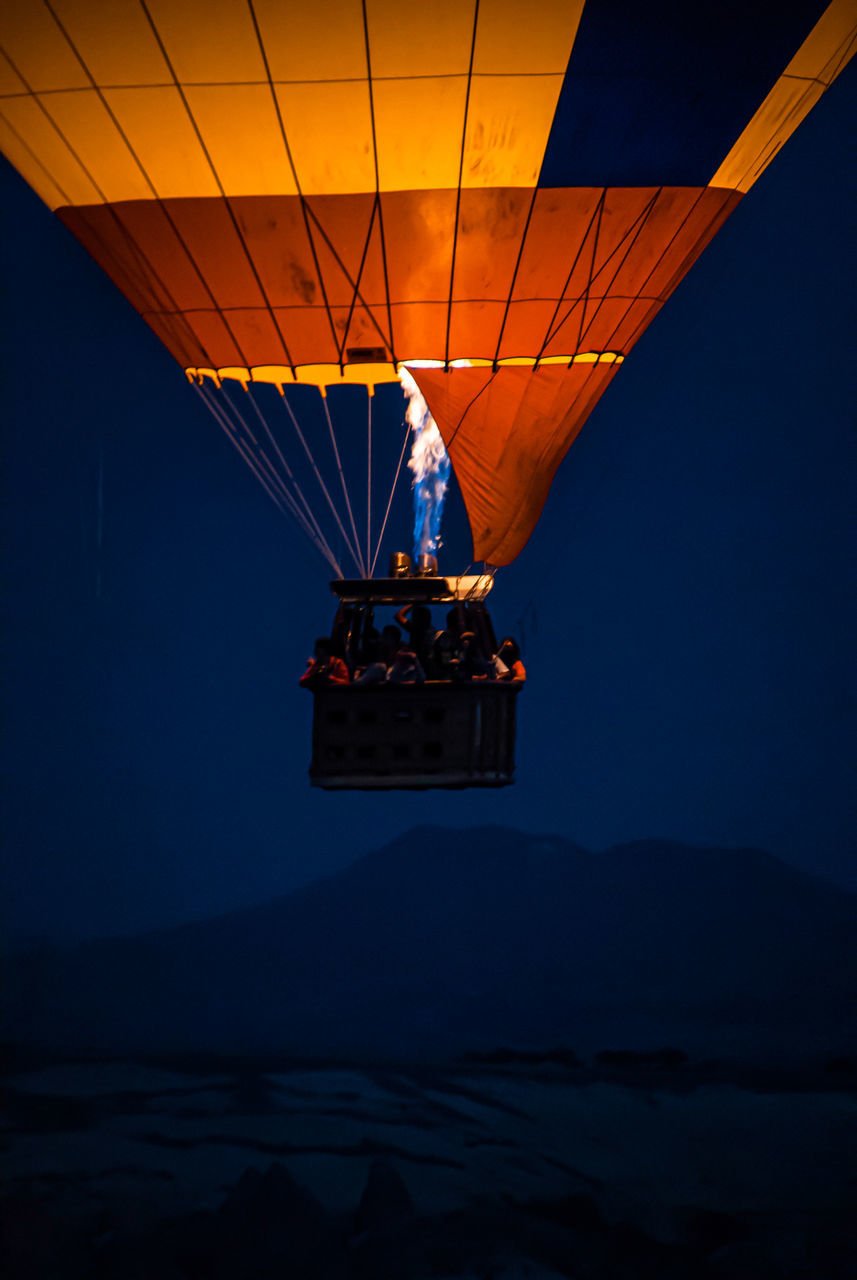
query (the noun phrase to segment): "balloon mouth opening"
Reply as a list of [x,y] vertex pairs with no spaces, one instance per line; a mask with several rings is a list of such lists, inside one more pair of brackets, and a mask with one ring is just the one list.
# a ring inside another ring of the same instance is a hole
[[252,384],[274,385],[282,395],[286,387],[298,385],[316,386],[324,396],[329,388],[341,386],[363,386],[372,396],[376,385],[400,383],[402,371],[427,369],[452,371],[470,368],[494,368],[521,367],[530,368],[536,373],[542,367],[623,363],[624,354],[613,351],[589,351],[543,357],[523,356],[495,360],[479,357],[459,357],[448,361],[434,358],[409,358],[395,363],[389,358],[374,360],[382,348],[359,348],[365,358],[344,364],[326,363],[298,365],[292,368],[286,365],[274,365],[207,367],[185,366],[185,373],[189,381],[201,384],[207,380],[217,386],[226,381],[238,382],[246,389]]

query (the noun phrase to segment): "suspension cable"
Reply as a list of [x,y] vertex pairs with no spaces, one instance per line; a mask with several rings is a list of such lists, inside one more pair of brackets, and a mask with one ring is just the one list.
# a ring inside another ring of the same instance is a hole
[[369,394],[367,398],[368,403],[367,430],[367,522],[366,554],[365,561],[368,568],[371,554],[371,490],[372,468],[372,409],[373,395]]
[[212,404],[216,403],[221,412],[227,415],[232,414],[234,428],[240,433],[241,429],[249,443],[248,448],[252,447],[253,455],[268,474],[269,478],[288,503],[290,509],[306,531],[309,532],[310,521],[299,511],[294,497],[289,491],[284,481],[265,452],[242,413],[227,394],[226,389],[222,387],[222,394],[216,402],[210,392]]
[[229,417],[223,406],[211,399],[211,393],[206,389],[196,388],[211,413],[253,473],[282,511],[299,521],[300,513],[295,510],[289,494],[283,490],[276,476],[270,477],[265,474],[260,456],[253,453],[245,441],[241,438],[240,429]]
[[362,578],[367,576],[368,566],[364,565],[362,555],[360,551],[358,534],[338,449],[330,413],[328,397],[323,395],[322,400],[331,442],[353,535],[354,539],[354,548]]
[[301,430],[296,415],[284,393],[281,399],[288,413],[311,466],[333,515],[345,543],[357,566],[358,570],[362,575],[362,569],[359,558],[355,553],[341,520],[338,512],[331,498],[311,451]]
[[207,387],[194,384],[194,389],[203,400],[215,420],[239,452],[258,480],[266,489],[280,508],[298,518],[300,514],[292,510],[290,495],[282,491],[282,486],[275,475],[270,478],[266,477],[261,461],[261,455],[254,454],[241,437],[240,426],[231,420],[225,408],[215,400]]
[[331,556],[333,554],[315,515],[305,497],[299,483],[291,470],[287,461],[279,447],[268,422],[260,406],[247,388],[247,392],[250,397],[250,401],[265,432],[273,447],[286,474],[293,485],[297,496],[304,510],[307,519],[311,524],[318,538],[327,548]]
[[385,514],[375,551],[375,555],[370,568],[369,577],[374,576],[374,572],[386,527],[394,494],[397,486],[406,449],[411,429],[410,424],[406,424],[405,433],[397,467],[386,508]]
[[338,577],[343,577],[342,570],[324,538],[319,539],[294,503],[292,496],[284,489],[278,476],[274,472],[274,484],[269,480],[260,464],[259,459],[241,438],[237,429],[223,409],[212,397],[208,388],[193,382],[193,387],[236,450],[282,514],[293,519],[324,558]]

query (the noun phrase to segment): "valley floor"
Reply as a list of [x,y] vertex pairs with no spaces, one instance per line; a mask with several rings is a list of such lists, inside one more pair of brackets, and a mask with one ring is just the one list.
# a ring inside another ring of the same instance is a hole
[[634,1063],[598,1068],[553,1061],[462,1062],[440,1065],[203,1061],[18,1063],[7,1079],[3,1201],[10,1280],[124,1275],[161,1278],[239,1275],[303,1277],[662,1277],[849,1277],[857,1271],[850,1225],[854,1208],[857,1101],[851,1079],[822,1071],[779,1076],[687,1064],[663,1070]]

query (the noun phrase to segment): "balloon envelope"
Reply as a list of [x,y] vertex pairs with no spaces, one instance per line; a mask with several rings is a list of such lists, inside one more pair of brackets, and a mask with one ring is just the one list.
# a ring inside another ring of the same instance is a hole
[[752,6],[678,0],[527,0],[432,0],[412,9],[391,0],[51,0],[10,0],[0,20],[3,53],[2,147],[10,159],[111,276],[191,377],[318,385],[395,380],[397,363],[408,362],[444,435],[470,519],[475,558],[505,565],[521,551],[540,513],[557,467],[617,368],[706,244],[848,58],[856,23],[851,2],[756,0]]

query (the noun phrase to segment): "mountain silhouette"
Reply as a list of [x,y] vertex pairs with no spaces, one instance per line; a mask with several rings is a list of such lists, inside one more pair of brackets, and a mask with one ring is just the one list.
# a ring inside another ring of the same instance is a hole
[[262,906],[140,937],[20,953],[6,962],[6,1039],[56,1048],[121,1051],[366,1052],[440,1055],[491,1044],[651,1045],[677,1042],[707,1052],[807,1052],[840,1048],[854,981],[853,896],[760,850],[701,848],[648,839],[594,854],[562,838],[533,836],[497,826],[460,830],[421,826],[332,876]]

